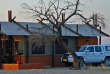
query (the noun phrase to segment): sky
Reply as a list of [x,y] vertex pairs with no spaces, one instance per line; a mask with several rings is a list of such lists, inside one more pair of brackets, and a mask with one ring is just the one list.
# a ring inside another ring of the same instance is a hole
[[[12,10],[12,13],[13,17],[16,16],[16,21],[27,22],[36,22],[36,20],[32,18],[28,17],[27,16],[26,14],[21,11],[23,11],[22,6],[21,8],[22,3],[27,3],[32,6],[35,5],[37,6],[38,2],[38,0],[0,0],[0,21],[8,21],[8,10]],[[104,15],[104,16],[106,19],[106,28],[102,30],[105,32],[110,35],[110,31],[109,27],[110,29],[110,23],[109,25],[110,21],[110,0],[80,0],[83,5],[84,3],[83,7],[83,11],[82,13],[85,17],[89,17],[94,13],[99,13],[103,15]],[[102,44],[110,44],[110,36],[109,38],[107,37],[102,37]],[[47,1],[49,0],[45,0]]]

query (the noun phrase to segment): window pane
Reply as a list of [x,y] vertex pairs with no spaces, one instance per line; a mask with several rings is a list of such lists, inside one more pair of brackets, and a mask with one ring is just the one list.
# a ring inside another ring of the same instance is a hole
[[94,52],[94,47],[89,47],[86,49],[90,51],[88,52]]
[[102,51],[100,46],[96,46],[95,49],[96,52],[101,52]]
[[36,44],[33,44],[32,47],[32,54],[45,54],[45,45],[41,45],[40,47],[36,46]]
[[24,44],[23,46],[24,42],[22,39],[22,37],[18,36],[19,37],[14,37],[14,50],[15,48],[14,54],[23,55],[23,54]]
[[107,46],[105,47],[106,51],[110,51],[110,46]]
[[18,42],[15,42],[15,51],[17,55],[18,52]]
[[84,47],[84,46],[80,48],[79,52],[84,52],[87,47]]

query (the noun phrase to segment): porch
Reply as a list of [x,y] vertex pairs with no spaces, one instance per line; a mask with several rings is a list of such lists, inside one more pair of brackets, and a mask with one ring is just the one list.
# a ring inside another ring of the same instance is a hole
[[[25,56],[24,50],[26,49],[25,44],[25,36],[9,36],[3,35],[1,38],[1,63],[16,63],[16,60],[21,60],[21,56]],[[26,62],[24,61],[23,61],[24,63]]]

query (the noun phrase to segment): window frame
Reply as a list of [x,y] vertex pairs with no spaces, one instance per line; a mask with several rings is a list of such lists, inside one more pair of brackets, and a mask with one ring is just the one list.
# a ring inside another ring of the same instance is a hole
[[108,51],[110,51],[110,50],[107,50],[107,47],[110,47],[110,46],[105,46],[105,50]]
[[98,52],[100,51],[96,51],[96,47],[100,47],[101,51],[99,52],[103,52],[102,51],[101,46],[95,46],[95,52]]
[[[45,54],[45,44],[41,45],[40,47],[37,46],[36,43],[33,43],[31,44],[31,54],[35,55],[34,54]],[[35,50],[33,49],[35,45],[35,48],[36,48]],[[37,50],[41,50],[41,51],[37,52]],[[38,49],[36,50],[36,49]],[[40,53],[39,53],[40,52]]]
[[[95,52],[94,46],[90,46],[85,50],[88,50],[88,48],[93,47],[93,52]],[[89,52],[92,52],[90,50],[89,48]]]

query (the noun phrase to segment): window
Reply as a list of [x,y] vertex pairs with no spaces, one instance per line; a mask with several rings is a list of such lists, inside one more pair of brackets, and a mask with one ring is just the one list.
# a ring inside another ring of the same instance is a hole
[[106,51],[110,51],[110,46],[107,46],[105,47]]
[[9,40],[5,40],[4,43],[5,41],[5,46],[4,44],[5,49],[5,53],[9,53]]
[[97,52],[101,52],[102,51],[100,46],[95,46],[95,51]]
[[40,47],[35,44],[32,44],[32,54],[45,54],[45,45],[41,45]]
[[79,52],[84,52],[87,47],[84,47],[84,46],[80,48]]
[[[4,55],[9,53],[9,44],[10,46],[9,39],[4,37],[2,39],[1,37],[2,43],[2,47],[1,51],[2,53],[0,53]],[[3,53],[3,52],[4,52],[5,53]]]
[[18,54],[18,42],[15,42],[15,54]]
[[92,47],[89,47],[86,49],[90,51],[88,52],[94,52],[94,47],[90,46]]
[[24,43],[22,39],[23,38],[18,37],[14,37],[14,47],[15,51],[14,49],[14,54],[22,55],[23,53],[23,48],[24,50],[23,43]]
[[[55,53],[58,54],[63,54],[67,52],[57,41],[56,39],[55,44]],[[63,39],[63,40],[67,45],[68,43],[68,39]]]

